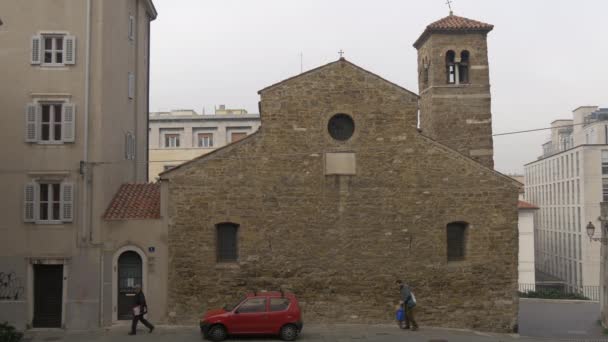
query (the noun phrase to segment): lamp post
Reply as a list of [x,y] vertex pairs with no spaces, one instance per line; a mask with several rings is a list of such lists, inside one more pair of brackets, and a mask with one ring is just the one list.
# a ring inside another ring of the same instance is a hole
[[594,238],[595,228],[596,228],[591,221],[587,224],[586,228],[587,234],[590,240],[591,241],[595,241],[600,242],[604,245],[608,245],[608,237],[606,237],[608,234],[608,203],[604,202],[600,202],[601,210],[601,216],[597,218],[600,222],[601,228],[601,237],[598,238]]

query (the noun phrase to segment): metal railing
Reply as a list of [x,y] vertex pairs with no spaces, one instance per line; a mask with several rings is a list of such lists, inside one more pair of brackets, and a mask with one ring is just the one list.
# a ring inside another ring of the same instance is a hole
[[550,283],[524,284],[520,283],[518,291],[521,298],[534,298],[557,299],[575,299],[596,301],[600,300],[600,286],[572,286],[562,283]]

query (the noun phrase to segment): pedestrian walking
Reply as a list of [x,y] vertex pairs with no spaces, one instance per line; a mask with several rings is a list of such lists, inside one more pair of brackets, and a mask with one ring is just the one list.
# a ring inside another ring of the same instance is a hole
[[140,321],[148,328],[150,333],[154,330],[154,326],[144,318],[144,315],[147,314],[147,307],[146,300],[140,285],[135,286],[136,293],[133,305],[133,317],[130,335],[135,335],[138,322]]
[[406,329],[410,329],[410,324],[412,331],[418,330],[418,325],[415,319],[416,300],[414,295],[408,285],[404,283],[400,280],[397,280],[396,283],[399,287],[400,291],[400,303],[402,307],[404,314],[404,320],[400,328]]

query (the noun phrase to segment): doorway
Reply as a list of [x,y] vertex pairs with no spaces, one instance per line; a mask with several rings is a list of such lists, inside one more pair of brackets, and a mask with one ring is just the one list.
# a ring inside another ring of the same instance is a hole
[[142,286],[142,260],[138,253],[134,251],[126,251],[119,255],[118,264],[118,271],[117,292],[118,296],[117,301],[117,320],[132,320],[132,310],[135,294],[135,286],[138,285]]
[[34,309],[33,326],[37,328],[39,327],[48,328],[61,328],[62,323],[63,279],[63,265],[34,265]]

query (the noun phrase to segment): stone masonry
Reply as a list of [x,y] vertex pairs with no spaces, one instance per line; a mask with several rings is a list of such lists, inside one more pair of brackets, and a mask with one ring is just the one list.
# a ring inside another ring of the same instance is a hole
[[[517,315],[517,206],[518,188],[514,181],[425,136],[416,129],[418,96],[345,60],[341,59],[261,90],[261,129],[249,137],[161,174],[162,181],[168,182],[169,248],[168,312],[173,322],[194,323],[206,309],[220,307],[252,289],[284,289],[294,292],[300,300],[305,322],[346,323],[371,323],[392,322],[399,293],[393,281],[403,279],[412,286],[418,300],[419,322],[424,325],[506,332],[513,328]],[[216,263],[216,224],[224,222],[238,223],[238,263]],[[467,222],[466,255],[463,261],[447,262],[446,225],[451,222]],[[357,161],[355,175],[325,175],[326,153],[353,152]],[[335,141],[328,133],[328,119],[336,113],[347,113],[355,121],[355,134],[346,141]]]
[[[450,16],[430,25],[425,32],[429,36],[423,40],[419,39],[414,46],[418,49],[419,81],[421,120],[420,124],[424,134],[445,145],[493,169],[493,149],[489,71],[487,47],[487,34],[494,26],[455,16]],[[469,79],[466,83],[456,84],[447,84],[446,65],[446,55],[447,51],[453,51],[458,59],[463,51],[467,51],[470,55],[468,66]],[[460,26],[454,25],[454,19]],[[425,75],[425,66],[429,75]]]

